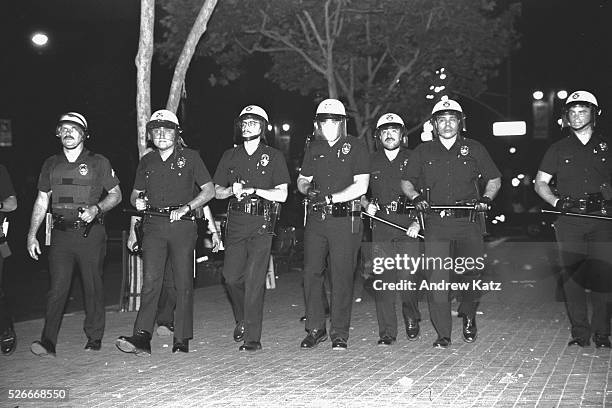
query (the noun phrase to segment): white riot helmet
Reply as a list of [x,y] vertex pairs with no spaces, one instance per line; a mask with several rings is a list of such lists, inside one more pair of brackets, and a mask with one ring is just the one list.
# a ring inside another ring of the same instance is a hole
[[160,127],[171,128],[181,132],[181,130],[177,116],[172,112],[168,110],[163,109],[157,111],[153,113],[149,121],[146,126],[148,131],[152,129]]
[[435,124],[436,118],[438,116],[449,113],[457,115],[459,119],[459,130],[465,132],[466,130],[465,115],[460,104],[454,100],[448,99],[446,100],[442,100],[436,103],[433,107],[430,120],[433,127],[434,134],[437,136],[437,132]]
[[187,146],[183,139],[180,135],[182,133],[182,129],[180,126],[178,118],[173,112],[165,109],[154,111],[154,113],[151,116],[149,121],[146,126],[147,134],[149,141],[152,138],[151,131],[156,128],[162,127],[171,129],[175,129],[176,133],[175,137],[176,143],[182,147]]
[[[248,105],[241,111],[237,119],[236,119],[235,143],[240,143],[244,141],[252,140],[258,137],[264,137],[269,123],[269,118],[264,109],[256,105]],[[255,135],[244,137],[242,133],[242,122],[248,119],[256,120],[260,122],[260,133]]]
[[[315,137],[320,140],[325,140],[329,142],[333,142],[340,138],[346,137],[347,133],[346,128],[346,119],[347,117],[344,105],[338,99],[326,99],[319,104],[316,111],[314,124],[315,132]],[[336,135],[328,135],[324,134],[322,125],[322,123],[329,120],[341,122]]]
[[379,141],[385,149],[388,149],[383,142],[381,138],[381,134],[383,130],[391,128],[395,128],[399,130],[400,135],[399,140],[399,144],[391,150],[395,150],[395,149],[400,147],[401,144],[407,144],[407,139],[406,135],[404,122],[400,116],[396,114],[392,113],[385,113],[378,119],[376,127],[375,136],[377,140],[377,145]]
[[69,123],[77,126],[82,130],[85,137],[89,137],[88,130],[88,124],[85,118],[82,114],[75,112],[68,112],[60,116],[56,130],[56,136],[60,137],[59,136],[59,129],[63,123]]
[[590,122],[594,128],[596,124],[596,118],[601,114],[596,97],[590,92],[580,90],[582,91],[576,91],[569,95],[566,100],[564,107],[562,118],[562,127],[569,127],[569,120],[568,115],[569,109],[573,106],[580,105],[589,107],[591,110],[591,120]]

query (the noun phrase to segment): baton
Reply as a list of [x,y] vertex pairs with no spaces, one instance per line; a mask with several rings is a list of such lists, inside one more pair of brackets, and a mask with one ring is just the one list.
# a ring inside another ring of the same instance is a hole
[[[366,212],[361,212],[361,214],[366,216],[370,218],[371,219],[378,221],[405,232],[408,232],[408,228],[405,227],[399,224],[392,222],[380,217],[373,215],[370,214]],[[424,239],[424,236],[420,234],[416,234],[419,238]]]
[[564,212],[556,210],[552,210],[542,209],[541,212],[544,213],[554,214],[566,216],[580,217],[585,218],[604,220],[612,220],[612,217],[605,216],[601,215],[590,214],[586,214],[570,212]]
[[[122,211],[127,214],[131,215],[140,216],[146,216],[144,215],[152,216],[169,218],[170,216],[169,214],[165,213],[161,213],[149,210],[146,210],[140,211],[132,209],[123,209]],[[193,215],[189,216],[185,215],[180,218],[181,220],[192,221],[196,221],[197,216]]]

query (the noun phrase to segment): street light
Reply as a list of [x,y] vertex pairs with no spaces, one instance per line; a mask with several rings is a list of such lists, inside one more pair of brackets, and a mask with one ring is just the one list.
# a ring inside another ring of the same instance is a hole
[[541,91],[535,91],[534,93],[533,91],[533,96],[534,100],[542,100],[544,96],[543,92]]
[[34,45],[38,47],[43,47],[47,44],[49,39],[47,35],[41,32],[36,32],[38,33],[33,34],[31,38],[31,40]]
[[287,123],[283,123],[282,125],[282,129],[284,132],[288,132],[290,129],[290,125]]
[[567,98],[568,94],[566,90],[559,90],[557,93],[557,98],[560,99],[565,100]]

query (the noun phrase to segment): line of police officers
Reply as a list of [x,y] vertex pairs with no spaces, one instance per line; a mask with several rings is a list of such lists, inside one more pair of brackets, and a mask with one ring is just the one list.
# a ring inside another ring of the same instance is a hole
[[[329,330],[333,350],[345,350],[348,345],[354,272],[362,235],[361,211],[407,227],[404,232],[373,220],[373,254],[391,257],[403,253],[418,257],[423,252],[417,236],[424,233],[424,254],[430,257],[484,257],[482,215],[489,207],[501,186],[501,175],[483,145],[465,136],[465,116],[459,103],[443,99],[433,107],[431,121],[436,138],[410,151],[400,147],[406,138],[403,120],[394,112],[381,115],[375,132],[380,150],[369,155],[363,141],[346,134],[347,111],[339,100],[327,99],[318,106],[314,122],[314,139],[307,147],[297,182],[298,190],[308,198],[304,261],[304,281],[307,335],[299,346],[307,350],[328,339],[324,304],[322,298],[324,271],[328,268],[331,287],[331,320]],[[123,352],[148,355],[165,273],[170,273],[176,294],[172,352],[188,352],[193,332],[193,260],[197,229],[190,215],[213,198],[229,199],[225,257],[223,272],[235,317],[234,341],[243,341],[239,351],[261,350],[264,286],[275,222],[286,196],[290,177],[282,153],[264,143],[263,136],[269,121],[264,109],[250,104],[240,114],[235,124],[242,143],[225,152],[212,179],[199,154],[183,145],[178,118],[168,110],[155,111],[147,126],[147,134],[155,148],[140,160],[130,201],[137,210],[144,211],[142,251],[145,268],[141,304],[131,336],[119,336],[115,345]],[[51,282],[42,336],[30,346],[35,355],[53,356],[75,263],[80,268],[85,294],[85,350],[100,350],[104,327],[102,272],[106,238],[102,216],[121,201],[120,183],[107,159],[83,147],[89,132],[85,118],[74,111],[61,116],[55,133],[62,143],[62,152],[47,159],[42,168],[27,243],[29,254],[36,260],[41,252],[36,233],[46,218],[51,229],[49,264]],[[580,90],[568,96],[563,120],[570,132],[546,152],[536,179],[536,193],[564,214],[555,224],[565,276],[565,293],[572,330],[571,345],[587,346],[592,335],[597,347],[610,347],[610,315],[612,222],[580,219],[569,215],[604,213],[612,198],[610,152],[607,142],[594,130],[599,107],[593,94]],[[415,271],[387,270],[381,276],[385,283],[426,280],[433,283],[479,279],[482,269],[471,267],[461,274],[436,266]],[[447,348],[451,343],[450,293],[446,290],[429,290],[427,296],[431,321],[438,335],[433,347]],[[375,297],[381,346],[392,345],[398,336],[394,291],[377,291]],[[472,289],[457,292],[464,341],[472,342],[477,338],[476,313],[481,293]],[[407,338],[417,340],[420,330],[417,291],[403,291],[401,298]],[[591,289],[592,319],[587,316],[585,288]],[[556,175],[557,193],[548,185]]]

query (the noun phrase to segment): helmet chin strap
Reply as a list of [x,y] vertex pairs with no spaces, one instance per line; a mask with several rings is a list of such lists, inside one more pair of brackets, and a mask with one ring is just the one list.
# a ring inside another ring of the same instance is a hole
[[262,134],[260,132],[259,134],[245,137],[246,136],[242,136],[242,140],[244,141],[248,141],[253,140],[257,138],[261,137]]
[[585,128],[590,125],[592,126],[594,122],[590,121],[589,122],[583,125],[578,128],[575,128],[570,125],[570,128],[574,131],[580,131],[584,129]]
[[399,149],[401,143],[397,143],[399,144],[397,146],[393,148],[388,148],[384,143],[382,144],[384,149],[389,151],[393,151]]

